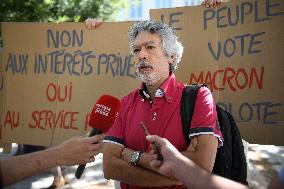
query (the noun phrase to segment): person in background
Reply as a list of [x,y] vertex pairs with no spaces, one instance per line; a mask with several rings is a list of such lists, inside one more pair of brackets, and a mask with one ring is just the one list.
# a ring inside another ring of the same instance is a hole
[[[163,161],[159,161],[157,153],[153,150],[151,152],[150,159],[150,163],[151,167],[159,173],[169,177],[173,177],[178,179],[184,183],[187,188],[202,189],[206,188],[207,189],[248,189],[248,187],[237,182],[215,175],[214,175],[198,166],[194,162],[183,155],[166,139],[158,136],[146,136],[146,139],[151,143],[156,143],[159,147],[159,151],[163,157]],[[284,167],[280,170],[279,175],[272,180],[267,189],[284,189]],[[195,144],[192,149],[196,148]]]
[[205,0],[201,2],[201,4],[208,8],[215,8],[219,6],[224,0]]
[[68,140],[56,146],[40,151],[21,155],[2,158],[0,160],[0,188],[2,188],[1,186],[7,186],[12,184],[25,178],[47,170],[53,167],[65,165],[66,166],[71,166],[81,164],[89,163],[95,161],[95,156],[100,153],[101,143],[102,139],[105,138],[103,134],[90,137],[75,137]]

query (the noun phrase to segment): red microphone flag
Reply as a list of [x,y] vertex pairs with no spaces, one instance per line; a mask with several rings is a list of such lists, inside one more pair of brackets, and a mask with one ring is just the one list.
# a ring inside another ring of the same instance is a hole
[[99,130],[104,133],[105,132],[111,127],[117,116],[121,106],[120,100],[112,96],[108,95],[102,95],[97,101],[92,110],[91,115],[89,121],[89,126],[90,126]]

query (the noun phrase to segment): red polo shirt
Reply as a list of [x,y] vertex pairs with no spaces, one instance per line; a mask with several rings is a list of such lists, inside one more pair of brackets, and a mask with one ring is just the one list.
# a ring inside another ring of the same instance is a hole
[[[156,96],[152,99],[150,98],[142,83],[141,88],[137,89],[121,99],[121,109],[117,118],[114,124],[106,134],[104,142],[109,142],[124,146],[131,149],[145,152],[149,152],[151,149],[149,142],[146,141],[146,136],[143,130],[140,126],[140,122],[144,122],[151,135],[157,135],[167,139],[180,151],[184,151],[188,148],[182,132],[182,125],[180,113],[180,102],[183,89],[185,85],[177,81],[174,74],[171,74],[156,93]],[[190,137],[202,134],[211,134],[217,137],[222,144],[221,132],[216,129],[216,121],[217,115],[214,101],[210,90],[203,86],[199,91],[196,100],[195,108],[191,124]],[[132,186],[121,183],[121,188],[136,189],[141,187]],[[170,187],[160,187],[164,189],[183,188],[185,186],[172,186]]]

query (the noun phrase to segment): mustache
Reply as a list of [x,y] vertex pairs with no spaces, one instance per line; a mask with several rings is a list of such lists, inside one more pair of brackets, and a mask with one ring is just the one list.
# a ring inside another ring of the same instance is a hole
[[139,61],[136,67],[139,68],[144,67],[148,67],[153,68],[152,65],[149,64],[144,61]]

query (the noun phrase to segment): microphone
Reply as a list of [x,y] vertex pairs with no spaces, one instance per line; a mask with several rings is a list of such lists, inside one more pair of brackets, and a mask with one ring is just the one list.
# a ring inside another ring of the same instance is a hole
[[[117,116],[121,106],[120,102],[121,101],[116,98],[112,96],[108,95],[103,95],[98,99],[93,108],[90,117],[89,121],[89,125],[93,128],[90,133],[89,137],[103,133],[104,133],[111,127]],[[85,168],[86,164],[82,164],[78,166],[75,175],[78,180],[81,176]]]

